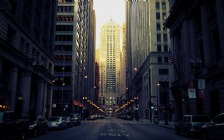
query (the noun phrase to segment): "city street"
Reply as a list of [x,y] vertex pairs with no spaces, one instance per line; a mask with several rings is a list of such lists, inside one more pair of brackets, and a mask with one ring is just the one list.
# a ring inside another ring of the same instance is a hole
[[[152,124],[148,121],[142,120],[138,121],[134,120],[133,121],[123,120],[115,118],[104,118],[106,119],[88,120],[83,121],[81,125],[70,128],[60,131],[55,130],[53,131],[49,131],[47,135],[40,136],[32,139],[35,140],[45,140],[49,139],[58,140],[72,140],[76,139],[81,140],[183,140],[190,139],[183,136],[180,136],[176,135],[174,129],[170,129],[166,128],[156,125]],[[196,138],[193,139],[196,140]]]

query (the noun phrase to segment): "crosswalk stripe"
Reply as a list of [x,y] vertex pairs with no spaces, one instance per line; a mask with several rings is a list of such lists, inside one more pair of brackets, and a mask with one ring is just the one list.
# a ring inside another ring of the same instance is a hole
[[[150,122],[144,122],[130,121],[112,121],[112,123],[118,123],[131,124],[150,124]],[[92,121],[84,121],[81,123],[105,123],[108,121],[101,121],[96,120]]]

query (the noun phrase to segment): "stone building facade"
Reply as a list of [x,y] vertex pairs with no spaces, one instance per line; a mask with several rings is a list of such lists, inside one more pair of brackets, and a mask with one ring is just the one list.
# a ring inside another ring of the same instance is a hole
[[56,0],[37,0],[39,1],[31,0],[1,0],[0,3],[0,110],[10,110],[15,111],[18,117],[27,116],[31,114],[34,115],[41,115],[45,117],[51,116],[52,82],[54,78],[53,74],[54,60],[52,56],[52,52],[54,45],[54,37],[56,13],[56,7],[57,3]]
[[171,45],[174,59],[175,75],[175,81],[171,87],[175,102],[176,114],[176,119],[181,118],[183,114],[201,113],[210,115],[212,117],[223,111],[224,113],[224,91],[223,86],[224,82],[224,78],[223,74],[224,70],[224,32],[224,0],[172,0],[170,3],[170,14],[164,25],[165,27],[170,29],[170,33]]

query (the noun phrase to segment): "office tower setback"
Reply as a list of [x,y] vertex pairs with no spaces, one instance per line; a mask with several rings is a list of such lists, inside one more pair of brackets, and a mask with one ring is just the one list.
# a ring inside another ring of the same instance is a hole
[[119,103],[120,91],[119,87],[120,75],[120,52],[121,54],[120,47],[120,26],[111,19],[110,20],[110,21],[102,26],[101,28],[100,37],[100,50],[99,54],[100,58],[100,93],[99,97],[101,98],[101,102],[104,107],[105,113],[112,113],[112,112],[117,106],[118,101]]
[[91,96],[94,91],[94,64],[95,30],[95,14],[93,8],[93,1],[79,0],[58,0],[56,28],[54,58],[55,56],[55,69],[54,73],[56,78],[54,82],[54,88],[53,109],[52,113],[55,115],[67,115],[72,112],[77,112],[81,113],[82,109],[85,108],[83,98],[84,96],[94,98]]
[[[166,108],[166,102],[170,104],[169,101],[173,101],[172,96],[169,91],[164,91],[164,88],[162,86],[158,86],[161,82],[165,81],[169,82],[168,86],[170,87],[173,80],[173,65],[168,61],[169,55],[169,46],[170,42],[169,35],[169,30],[163,28],[163,24],[165,21],[165,19],[169,12],[169,5],[168,0],[138,0],[134,1],[126,1],[126,31],[126,55],[127,59],[126,66],[126,77],[127,81],[126,84],[128,89],[127,92],[128,101],[134,98],[138,97],[138,101],[139,105],[136,106],[135,111],[139,111],[139,118],[149,118],[152,122],[152,115],[159,115],[160,119],[164,119],[167,113],[163,113],[169,108]],[[170,109],[168,114],[171,119],[174,111]],[[168,92],[165,95],[164,92]]]

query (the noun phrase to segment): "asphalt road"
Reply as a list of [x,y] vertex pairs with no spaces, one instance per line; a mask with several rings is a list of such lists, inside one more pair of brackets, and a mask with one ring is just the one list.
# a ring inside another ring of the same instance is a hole
[[[61,131],[53,130],[55,131],[48,131],[50,132],[46,135],[40,136],[31,139],[35,140],[183,140],[190,139],[183,136],[180,136],[176,135],[174,130],[173,129],[169,129],[152,124],[151,125],[149,121],[133,121],[123,120],[115,118],[106,118],[104,119],[100,119],[88,121],[87,120],[82,122],[83,123],[79,126],[75,126]],[[193,139],[196,140],[196,138]]]

